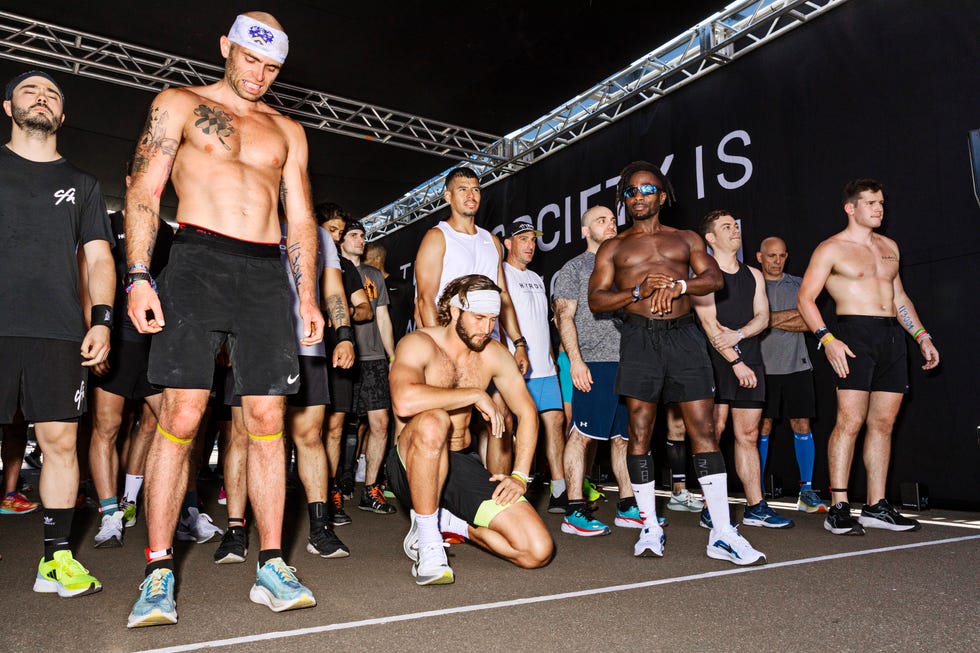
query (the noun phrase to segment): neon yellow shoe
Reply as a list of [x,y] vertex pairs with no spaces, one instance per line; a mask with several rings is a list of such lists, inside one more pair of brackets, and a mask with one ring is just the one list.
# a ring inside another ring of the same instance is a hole
[[98,580],[89,574],[87,569],[74,558],[70,550],[58,550],[53,555],[53,560],[47,562],[43,556],[39,563],[35,583],[33,588],[35,592],[44,593],[56,593],[62,597],[75,597],[95,593],[101,591],[102,585]]
[[591,506],[596,506],[601,502],[605,501],[606,497],[590,479],[585,478],[583,482],[583,499]]

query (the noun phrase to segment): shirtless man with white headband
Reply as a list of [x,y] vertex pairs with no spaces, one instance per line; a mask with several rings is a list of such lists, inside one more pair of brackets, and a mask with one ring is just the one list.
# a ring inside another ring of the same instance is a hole
[[[226,61],[224,78],[211,86],[167,89],[156,96],[137,146],[126,204],[129,314],[140,333],[153,333],[148,375],[149,381],[164,388],[157,432],[147,459],[145,488],[149,541],[146,576],[128,622],[129,627],[175,623],[173,534],[184,485],[192,443],[210,394],[215,355],[227,341],[235,373],[235,393],[241,397],[248,442],[247,479],[260,539],[257,577],[249,598],[277,612],[316,605],[312,592],[301,584],[282,558],[281,538],[285,485],[283,432],[284,395],[297,393],[300,378],[286,273],[280,260],[278,206],[281,201],[286,215],[288,256],[297,291],[305,346],[321,341],[324,323],[315,294],[316,229],[307,174],[307,142],[301,126],[260,101],[281,70],[289,43],[278,22],[269,13],[251,12],[237,17],[228,35],[220,38],[220,50]],[[151,278],[148,267],[155,240],[161,194],[170,178],[179,197],[178,228],[168,265],[158,281]]]
[[[455,575],[446,558],[442,532],[458,535],[525,569],[545,566],[553,553],[553,541],[540,517],[524,497],[537,438],[537,410],[514,359],[506,347],[490,337],[501,308],[500,288],[484,275],[467,275],[449,282],[438,301],[438,326],[424,327],[405,336],[398,344],[389,377],[398,437],[385,465],[391,487],[403,505],[411,507],[412,525],[402,547],[414,564],[412,571],[418,585],[453,584]],[[465,453],[471,441],[470,422],[473,407],[481,413],[496,438],[503,432],[503,416],[485,390],[492,380],[518,421],[513,473],[491,475],[475,452]]]

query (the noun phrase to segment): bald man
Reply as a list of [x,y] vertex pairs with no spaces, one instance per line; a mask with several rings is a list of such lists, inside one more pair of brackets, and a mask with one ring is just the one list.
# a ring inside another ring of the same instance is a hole
[[810,422],[815,413],[815,401],[812,368],[803,334],[809,330],[797,308],[797,297],[802,279],[784,272],[788,254],[785,242],[781,238],[773,236],[763,240],[755,256],[762,269],[770,309],[768,330],[761,337],[761,349],[766,372],[765,383],[765,406],[759,434],[760,469],[764,477],[770,435],[775,421],[783,416],[788,418],[794,435],[794,446],[800,474],[800,489],[797,506],[799,511],[810,513],[827,512],[827,506],[812,488],[812,477],[815,455],[815,448]]

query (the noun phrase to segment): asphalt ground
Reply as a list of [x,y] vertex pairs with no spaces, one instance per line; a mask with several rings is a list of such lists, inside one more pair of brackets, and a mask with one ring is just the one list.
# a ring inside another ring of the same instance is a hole
[[[416,587],[400,545],[409,525],[405,511],[385,517],[347,506],[354,523],[336,530],[352,552],[350,558],[326,560],[306,553],[307,520],[301,490],[289,494],[285,533],[286,558],[319,601],[315,608],[276,614],[247,600],[258,552],[254,529],[247,563],[215,566],[211,557],[218,543],[178,543],[178,625],[128,630],[125,622],[142,580],[147,531],[142,515],[119,549],[93,549],[99,514],[92,507],[78,511],[72,538],[76,556],[104,585],[101,593],[72,599],[34,593],[31,586],[41,552],[41,514],[0,517],[0,651],[193,651],[211,647],[232,651],[597,651],[944,651],[980,651],[980,514],[933,510],[919,514],[923,529],[909,534],[873,530],[863,537],[833,536],[822,529],[823,516],[796,512],[792,500],[770,502],[780,513],[796,520],[796,528],[781,531],[741,526],[741,532],[769,558],[766,566],[740,567],[705,557],[708,532],[698,526],[698,514],[669,511],[665,558],[633,558],[632,549],[638,530],[615,528],[608,537],[585,538],[559,533],[561,517],[545,513],[547,498],[543,490],[530,494],[553,534],[557,550],[554,560],[542,570],[521,570],[469,544],[451,546],[449,558],[457,577],[453,586]],[[224,526],[225,508],[216,504],[217,483],[206,483],[202,493],[217,524]],[[611,490],[596,516],[611,525],[617,496]]]

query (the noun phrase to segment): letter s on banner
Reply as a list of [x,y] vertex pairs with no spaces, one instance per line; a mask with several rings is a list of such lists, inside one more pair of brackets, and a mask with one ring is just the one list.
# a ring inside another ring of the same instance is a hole
[[720,187],[730,190],[738,188],[747,183],[751,177],[753,170],[753,166],[751,160],[746,157],[727,154],[725,150],[726,145],[731,141],[735,139],[740,139],[745,146],[752,144],[749,134],[743,130],[736,130],[726,135],[720,142],[717,149],[717,155],[720,162],[741,165],[744,169],[744,174],[738,179],[734,181],[728,181],[723,174],[716,175]]

